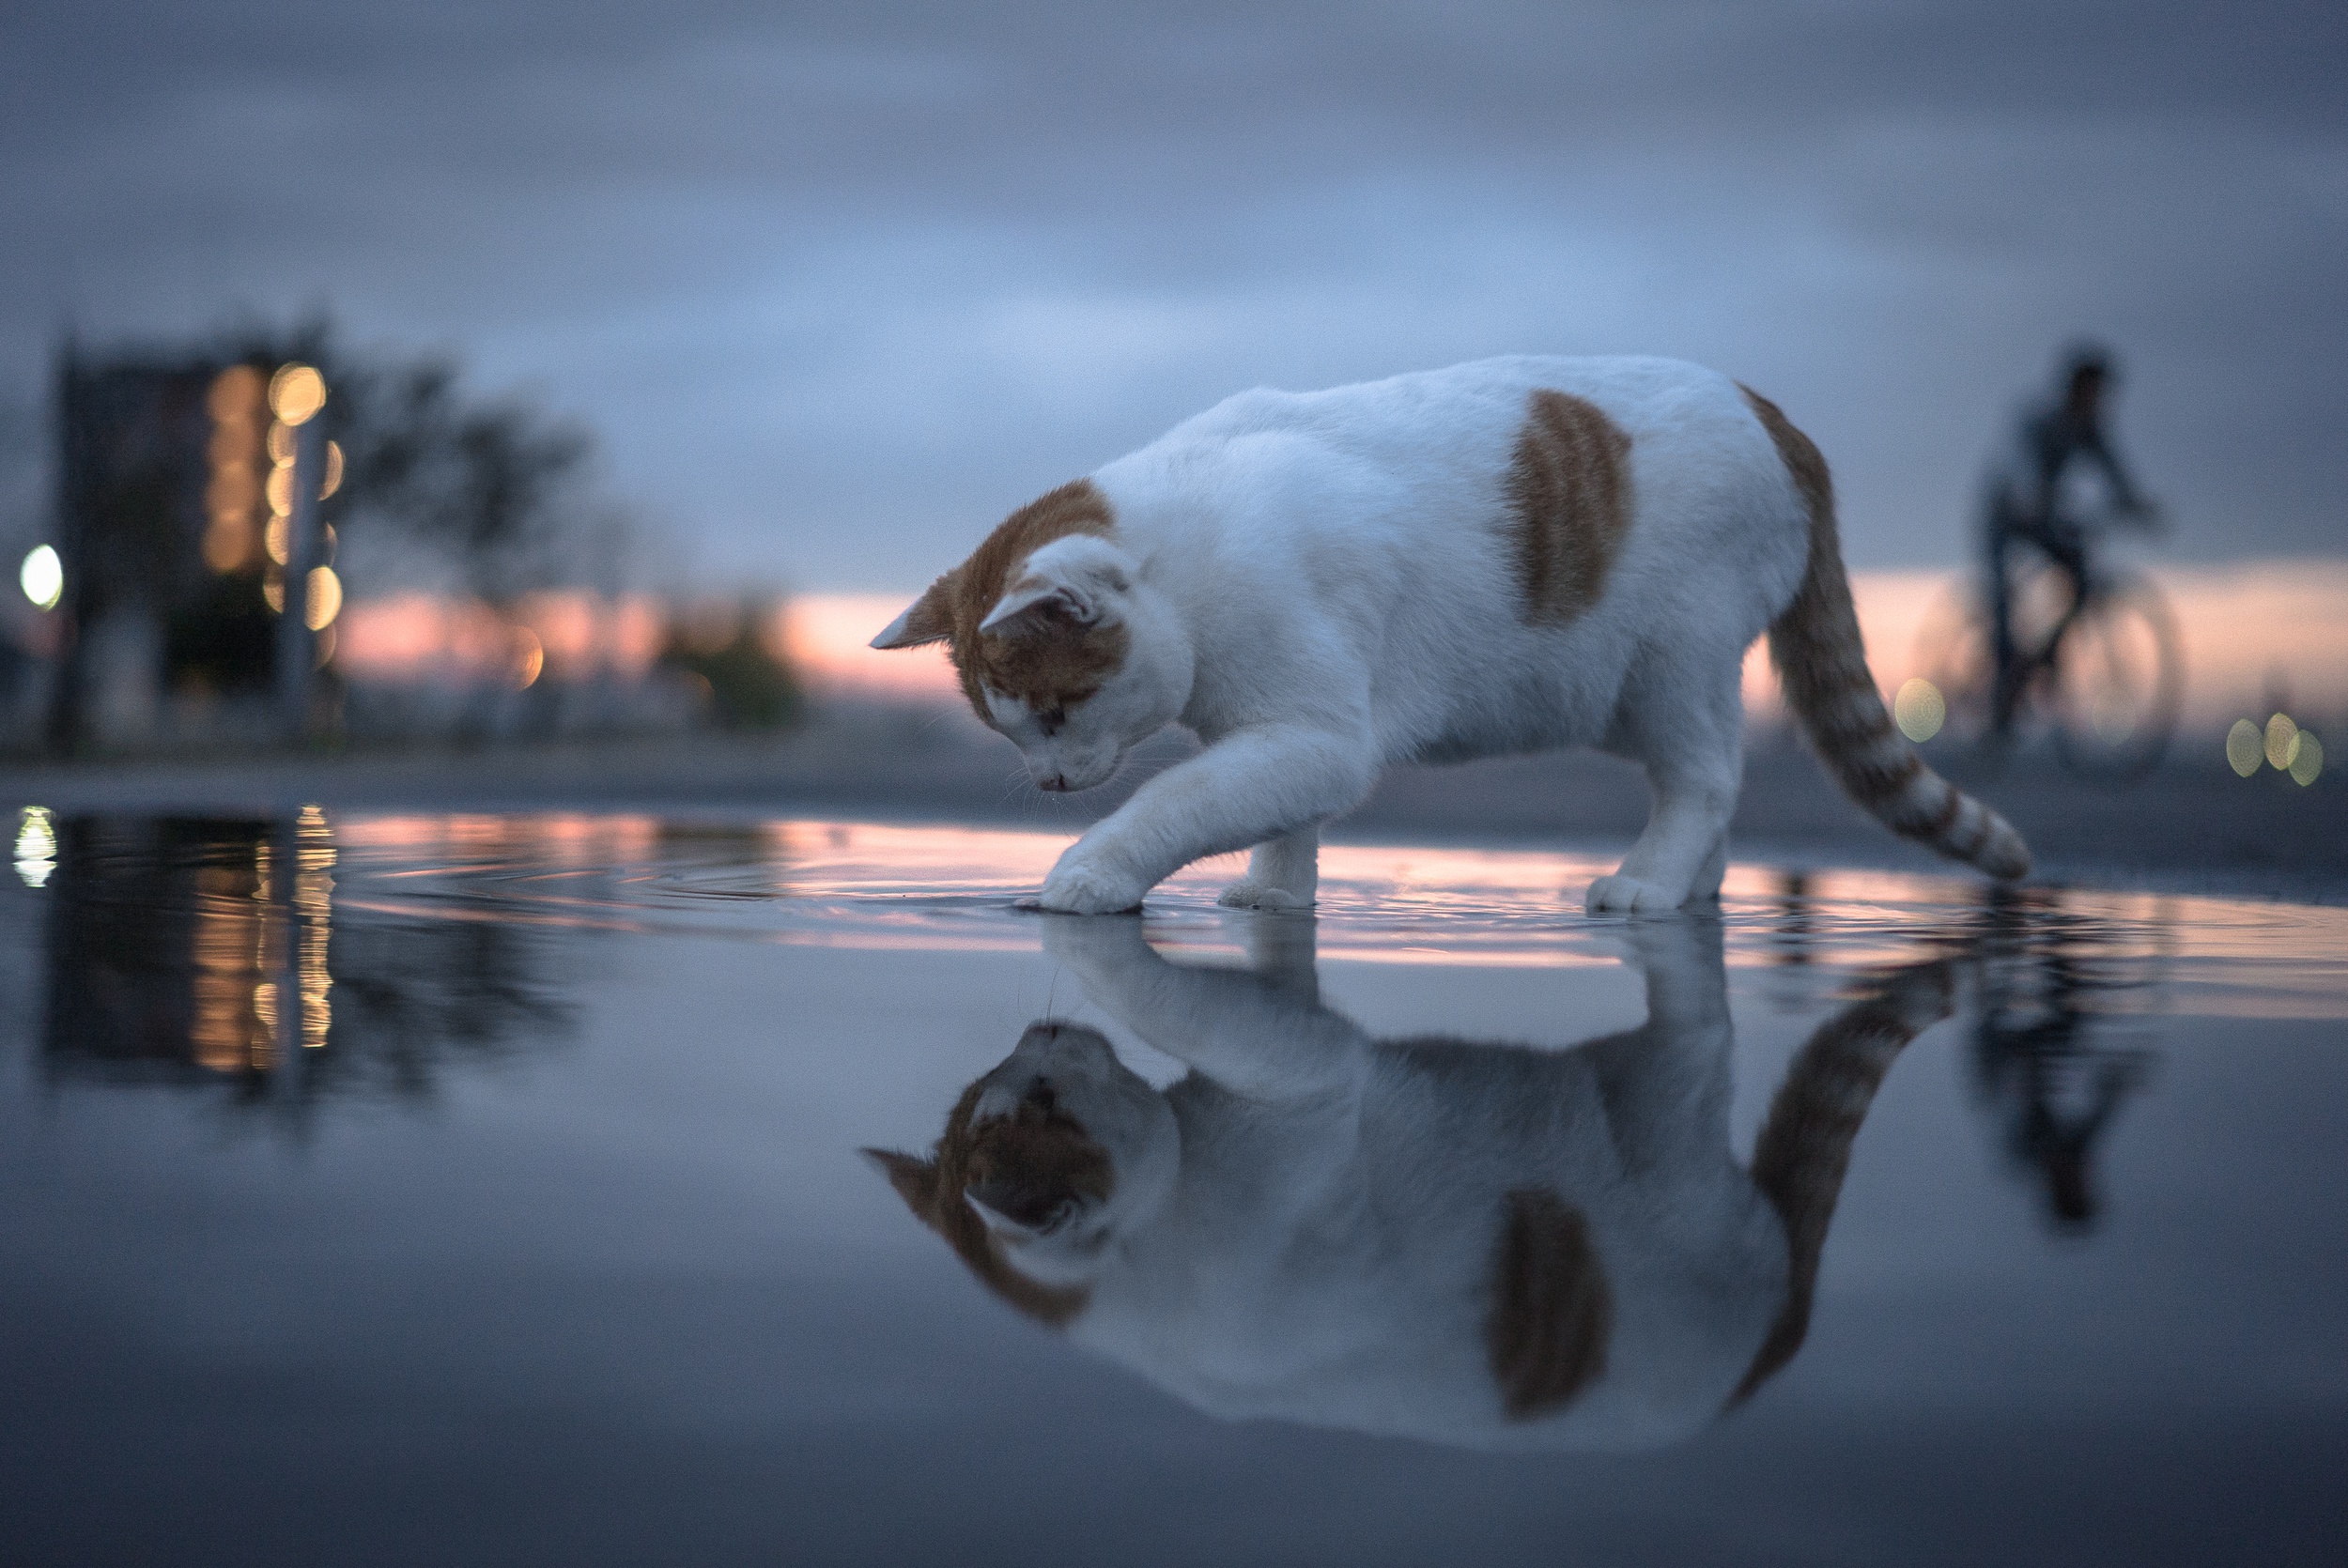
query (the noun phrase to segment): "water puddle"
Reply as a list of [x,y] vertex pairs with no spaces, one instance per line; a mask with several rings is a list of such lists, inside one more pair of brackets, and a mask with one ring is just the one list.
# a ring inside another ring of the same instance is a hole
[[[1735,867],[1718,914],[1637,923],[1578,913],[1596,860],[1524,850],[1333,845],[1313,917],[1218,910],[1236,859],[1185,872],[1136,919],[1063,920],[1019,909],[1065,839],[1020,832],[839,821],[318,812],[286,821],[23,816],[0,912],[0,1382],[17,1440],[0,1469],[6,1560],[587,1561],[1083,1557],[1124,1560],[2284,1560],[2346,1523],[2330,1476],[2348,1453],[2348,1220],[2335,1200],[2348,1122],[2348,910],[1821,869]],[[465,1496],[462,1518],[414,1499]]]

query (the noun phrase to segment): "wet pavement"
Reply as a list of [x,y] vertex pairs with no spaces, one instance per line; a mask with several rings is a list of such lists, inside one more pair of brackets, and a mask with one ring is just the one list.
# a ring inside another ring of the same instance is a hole
[[1065,920],[1016,909],[1065,838],[1034,832],[713,816],[311,811],[254,820],[26,814],[0,906],[0,1562],[2332,1562],[2348,1522],[2347,910],[2175,894],[2034,887],[2000,896],[1965,878],[1738,866],[1718,917],[1598,922],[1576,912],[1594,859],[1462,847],[1333,846],[1316,919],[1217,911],[1235,861],[1184,875],[1138,919]]

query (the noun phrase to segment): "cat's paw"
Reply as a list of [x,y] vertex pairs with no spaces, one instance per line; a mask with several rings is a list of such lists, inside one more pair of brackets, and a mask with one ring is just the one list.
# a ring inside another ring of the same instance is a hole
[[1049,912],[1082,915],[1121,914],[1139,909],[1148,888],[1131,878],[1105,872],[1092,867],[1061,863],[1048,875],[1037,902],[1040,909]]
[[1314,900],[1281,888],[1244,880],[1228,887],[1218,897],[1217,903],[1225,907],[1269,911],[1293,911],[1312,908]]
[[1669,890],[1619,873],[1598,877],[1590,885],[1585,898],[1585,910],[1590,915],[1662,913],[1677,909],[1684,900],[1684,895],[1676,895]]

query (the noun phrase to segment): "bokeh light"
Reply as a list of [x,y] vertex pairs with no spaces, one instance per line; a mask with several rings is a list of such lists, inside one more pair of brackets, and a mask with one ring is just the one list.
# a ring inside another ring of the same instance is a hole
[[258,370],[248,364],[236,364],[223,371],[212,382],[207,397],[208,411],[222,424],[252,421],[261,407],[265,384]]
[[2265,759],[2277,771],[2285,771],[2290,767],[2298,731],[2295,724],[2289,715],[2278,712],[2270,716],[2264,729],[2263,746]]
[[53,814],[44,807],[31,806],[23,808],[14,849],[15,869],[26,886],[37,888],[43,886],[55,869],[56,839]]
[[62,597],[64,579],[61,559],[53,546],[42,544],[37,546],[24,557],[20,569],[20,586],[26,598],[43,612],[54,609]]
[[510,631],[513,654],[512,673],[517,689],[526,689],[537,680],[544,667],[545,658],[543,646],[538,637],[527,627],[516,626]]
[[1898,689],[1893,701],[1894,717],[1902,732],[1912,742],[1921,743],[1930,739],[1940,730],[1946,719],[1946,704],[1942,693],[1931,681],[1912,677]]
[[269,384],[269,402],[271,411],[286,426],[299,426],[317,414],[327,399],[327,390],[322,377],[315,368],[298,362],[282,365]]
[[2322,773],[2324,761],[2322,743],[2313,731],[2299,730],[2289,770],[2290,776],[2302,787],[2311,785]]
[[297,438],[292,427],[282,423],[272,423],[267,433],[266,449],[273,464],[278,467],[289,467],[295,462],[297,453]]
[[337,574],[330,567],[320,565],[307,573],[307,592],[304,617],[308,628],[317,633],[327,629],[339,614],[343,599],[343,591]]
[[325,471],[318,496],[321,500],[331,498],[341,486],[345,469],[345,458],[339,444],[331,440],[326,443],[325,457]]
[[243,565],[252,549],[250,528],[242,517],[225,514],[215,518],[203,539],[202,549],[207,565],[215,572],[224,574],[235,570]]
[[262,583],[262,594],[269,608],[274,613],[283,613],[285,595],[284,580],[281,573],[272,570],[266,575]]
[[273,515],[265,526],[264,538],[266,551],[270,561],[281,566],[287,562],[290,550],[290,519],[283,515]]
[[2264,760],[2263,731],[2254,721],[2245,718],[2235,721],[2229,732],[2226,742],[2226,754],[2229,764],[2238,776],[2247,778],[2255,774]]

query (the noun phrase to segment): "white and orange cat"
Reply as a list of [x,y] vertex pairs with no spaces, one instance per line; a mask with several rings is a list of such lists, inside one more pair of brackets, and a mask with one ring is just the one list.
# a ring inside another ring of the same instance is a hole
[[1062,853],[1041,891],[1043,908],[1088,915],[1133,909],[1159,881],[1199,857],[1253,847],[1248,875],[1222,896],[1230,904],[1280,909],[1314,901],[1319,826],[1366,799],[1385,765],[1592,746],[1643,764],[1654,795],[1649,823],[1619,868],[1587,889],[1591,912],[1662,910],[1718,894],[1741,770],[1741,655],[1765,629],[1792,707],[1845,790],[1893,830],[2001,878],[2024,875],[2030,853],[2007,822],[1932,773],[1892,726],[1869,673],[1839,551],[1828,470],[1815,447],[1769,402],[1714,371],[1662,359],[1509,357],[1313,393],[1245,392],[1013,515],[873,641],[885,650],[945,641],[980,718],[1015,742],[1042,789],[1081,791],[1109,779],[1129,749],[1171,722],[1195,731],[1204,749],[1153,778]]

